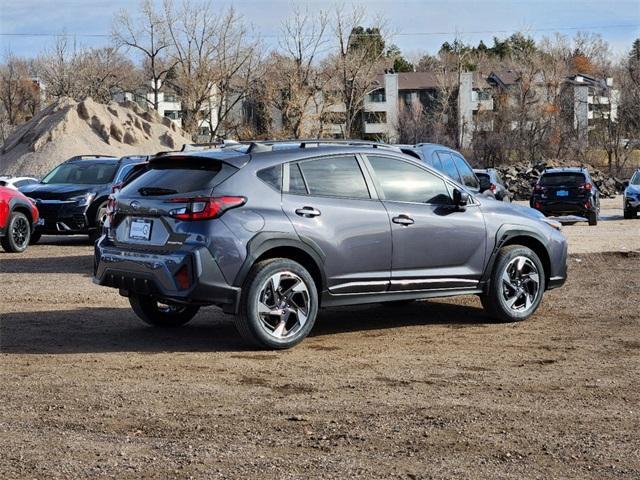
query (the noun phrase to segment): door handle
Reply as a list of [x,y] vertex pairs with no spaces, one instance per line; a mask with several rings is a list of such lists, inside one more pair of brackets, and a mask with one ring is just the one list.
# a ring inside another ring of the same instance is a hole
[[300,216],[308,218],[316,217],[321,215],[320,211],[314,208],[309,206],[304,206],[306,207],[299,208],[295,210],[295,213]]
[[404,214],[392,218],[392,221],[397,224],[404,225],[402,226],[407,226],[411,225],[415,223],[413,219],[408,216]]

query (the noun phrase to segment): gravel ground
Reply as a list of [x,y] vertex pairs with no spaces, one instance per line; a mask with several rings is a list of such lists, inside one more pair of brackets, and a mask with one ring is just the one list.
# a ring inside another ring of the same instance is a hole
[[[164,332],[142,325],[115,291],[91,284],[91,248],[80,239],[45,239],[21,255],[0,254],[0,478],[132,478],[407,478],[511,478],[640,479],[640,317],[640,249],[637,245],[639,221],[607,220],[596,227],[566,226],[573,253],[581,250],[577,242],[608,252],[619,247],[638,252],[576,253],[570,257],[569,281],[563,288],[548,292],[538,313],[527,322],[495,325],[483,315],[476,297],[416,303],[405,307],[373,306],[324,310],[311,336],[295,349],[283,352],[264,352],[245,349],[228,318],[215,308],[204,309],[186,328]],[[619,225],[615,239],[605,243],[609,226]],[[636,242],[622,245],[624,237]]]

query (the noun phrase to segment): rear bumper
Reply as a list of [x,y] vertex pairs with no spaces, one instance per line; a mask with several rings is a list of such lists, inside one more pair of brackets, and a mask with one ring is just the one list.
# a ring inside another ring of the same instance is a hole
[[[578,215],[583,216],[588,213],[596,211],[596,207],[591,199],[586,199],[564,200],[560,201],[556,200],[551,201],[549,200],[533,199],[530,203],[531,207],[536,209],[546,215]],[[587,201],[589,206],[585,207]]]
[[[190,251],[177,251],[161,254],[157,253],[126,250],[111,245],[104,236],[95,246],[93,282],[100,285],[119,289],[123,296],[137,295],[150,295],[162,300],[168,300],[173,302],[198,305],[219,305],[228,313],[237,313],[241,289],[228,284],[218,266],[208,250],[203,247]],[[174,275],[183,268],[187,269],[190,282],[188,288],[180,288]]]

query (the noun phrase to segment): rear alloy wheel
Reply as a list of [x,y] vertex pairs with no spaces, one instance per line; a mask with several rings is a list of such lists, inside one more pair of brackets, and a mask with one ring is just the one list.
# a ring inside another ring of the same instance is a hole
[[525,320],[535,312],[541,301],[545,287],[545,273],[541,263],[536,253],[524,246],[512,245],[501,249],[496,259],[488,293],[481,296],[482,305],[490,316],[499,320],[508,322]]
[[29,244],[31,233],[31,226],[27,217],[22,212],[12,212],[9,219],[5,236],[1,238],[1,243],[4,250],[13,253],[19,253],[24,251]]
[[283,349],[292,347],[304,339],[313,327],[318,308],[318,295],[314,281],[306,269],[296,262],[286,259],[271,259],[256,264],[248,275],[243,291],[239,313],[235,320],[236,327],[244,339],[263,348],[276,349]]
[[193,306],[162,302],[150,296],[142,295],[131,295],[129,299],[130,304],[137,316],[147,324],[160,327],[178,327],[183,325],[190,321],[199,311],[199,306]]

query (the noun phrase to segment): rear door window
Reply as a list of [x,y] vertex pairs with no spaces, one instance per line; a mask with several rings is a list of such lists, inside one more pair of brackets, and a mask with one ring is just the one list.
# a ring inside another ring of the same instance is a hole
[[473,171],[463,158],[458,155],[452,154],[454,162],[461,177],[462,183],[466,186],[472,188],[478,188],[478,182],[476,177]]
[[442,163],[442,172],[458,183],[462,183],[459,174],[457,170],[453,159],[450,153],[446,152],[438,152],[438,155]]
[[371,198],[363,175],[355,156],[337,156],[300,162],[299,165],[310,195],[353,198]]

